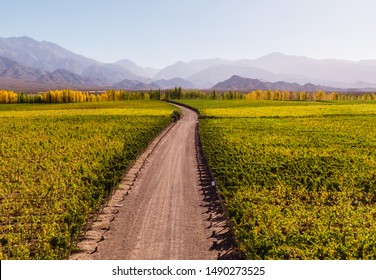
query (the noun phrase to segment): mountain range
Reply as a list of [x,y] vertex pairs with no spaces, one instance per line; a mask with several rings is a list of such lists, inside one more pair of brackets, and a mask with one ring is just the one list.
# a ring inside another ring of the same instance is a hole
[[[157,69],[149,67],[141,67],[128,59],[124,59],[111,63],[103,63],[69,51],[54,43],[43,41],[38,41],[26,36],[22,37],[0,38],[0,88],[6,88],[16,90],[42,90],[54,88],[99,89],[117,88],[143,90],[175,87],[205,89],[213,88],[227,90],[242,90],[246,84],[248,90],[255,87],[288,90],[295,90],[299,88],[318,89],[348,89],[364,91],[376,89],[376,60],[365,60],[356,62],[343,60],[329,59],[318,60],[300,56],[296,56],[274,53],[255,59],[246,59],[234,61],[217,58],[213,59],[199,59],[188,62],[179,61],[162,69]],[[239,78],[249,79],[247,81]]]
[[262,90],[266,90],[299,91],[307,92],[322,91],[342,91],[342,89],[316,85],[309,83],[302,85],[295,83],[290,83],[281,81],[273,83],[271,82],[263,82],[257,79],[246,78],[235,75],[230,78],[222,82],[218,83],[211,88],[212,90],[229,91],[235,91],[233,90],[242,91],[250,91],[259,89]]

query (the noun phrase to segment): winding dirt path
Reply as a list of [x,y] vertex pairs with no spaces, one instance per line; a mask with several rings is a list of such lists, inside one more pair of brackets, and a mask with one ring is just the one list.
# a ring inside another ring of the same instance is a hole
[[213,203],[208,201],[207,194],[200,178],[195,140],[195,136],[198,117],[196,113],[180,106],[184,117],[157,138],[140,158],[132,169],[127,173],[121,186],[87,234],[85,239],[78,244],[81,251],[72,255],[69,259],[215,259],[219,258],[226,248],[218,245],[224,240],[227,230],[225,219],[214,210]]

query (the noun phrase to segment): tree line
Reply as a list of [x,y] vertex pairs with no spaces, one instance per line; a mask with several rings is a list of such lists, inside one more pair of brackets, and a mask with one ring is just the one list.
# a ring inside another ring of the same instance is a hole
[[183,99],[200,99],[223,100],[239,100],[243,99],[248,100],[287,100],[304,101],[308,100],[312,101],[341,100],[376,100],[376,93],[357,93],[353,94],[349,93],[327,92],[322,91],[310,92],[298,92],[274,90],[256,90],[246,93],[233,91],[219,92],[216,91],[184,90],[180,87],[176,87],[172,89],[143,91],[108,90],[103,92],[86,92],[68,89],[62,90],[52,90],[38,94],[33,94],[17,93],[13,91],[4,90],[0,90],[0,104],[15,103],[66,103],[89,102],[119,101],[122,100],[160,100]]

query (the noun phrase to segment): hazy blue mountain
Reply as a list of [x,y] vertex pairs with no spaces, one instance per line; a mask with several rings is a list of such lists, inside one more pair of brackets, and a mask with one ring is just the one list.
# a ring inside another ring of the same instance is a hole
[[235,65],[246,67],[255,67],[269,71],[274,73],[278,79],[292,82],[309,83],[317,83],[337,87],[356,87],[360,85],[369,86],[376,86],[376,60],[372,60],[355,62],[343,60],[329,59],[324,59],[318,60],[300,56],[285,55],[280,53],[273,53],[253,60],[240,60],[235,62]]
[[172,78],[174,79],[166,80],[165,79],[157,80],[155,83],[160,86],[161,89],[171,88],[178,87],[189,89],[195,88],[195,86],[191,83],[181,78]]
[[219,59],[213,59],[193,60],[187,63],[180,61],[163,69],[155,75],[154,79],[171,79],[174,77],[178,77],[186,79],[199,88],[205,88],[210,87],[216,83],[234,75],[239,75],[245,77],[275,82],[279,81],[296,82],[301,84],[312,83],[335,87],[351,88],[366,87],[376,87],[376,60],[368,60],[356,62],[343,60],[327,59],[317,60],[302,56],[285,55],[280,53],[272,53],[254,60],[246,59],[235,61],[231,61]]
[[114,85],[115,89],[116,88],[128,90],[142,90],[159,89],[160,87],[159,85],[155,83],[151,83],[147,84],[139,81],[137,80],[130,80],[126,79]]
[[45,74],[39,77],[36,81],[41,82],[51,83],[62,84],[73,84],[77,85],[79,84],[90,85],[90,84],[94,85],[94,83],[91,79],[85,78],[68,70],[64,69],[58,69],[50,73]]
[[39,42],[31,38],[25,36],[23,37],[0,38],[0,56],[6,57],[27,66],[48,71],[53,71],[59,69],[66,69],[77,74],[81,74],[83,69],[91,65],[100,64],[98,61],[76,54],[61,47],[56,44],[44,41]]
[[280,81],[291,83],[320,85],[345,88],[376,88],[376,60],[367,60],[355,62],[343,60],[325,59],[318,60],[302,56],[285,55],[280,53],[274,53],[255,59],[245,59],[233,61],[218,58],[210,59],[197,59],[187,62],[179,61],[160,70],[147,67],[141,67],[129,60],[125,59],[110,64],[106,64],[74,53],[50,42],[40,41],[24,36],[24,37],[0,38],[0,75],[3,79],[0,83],[0,88],[4,79],[12,79],[12,81],[25,81],[53,83],[55,80],[69,85],[74,81],[85,84],[90,83],[106,87],[117,86],[124,81],[128,81],[125,86],[138,84],[133,81],[141,82],[138,86],[140,89],[144,85],[164,88],[178,86],[185,88],[209,88],[221,81],[228,79],[234,75],[252,79],[256,79],[262,82],[269,81],[273,83]]
[[45,71],[26,66],[4,57],[0,57],[0,88],[19,91],[28,92],[43,91],[51,89],[71,88],[74,89],[97,89],[99,84],[98,82],[86,77],[84,77],[65,69],[58,69],[52,72]]
[[138,76],[150,78],[154,76],[160,70],[153,68],[149,67],[145,67],[145,68],[139,66],[133,62],[127,59],[123,59],[116,62],[115,63],[128,70]]
[[192,60],[186,64],[188,65],[196,71],[198,72],[206,69],[213,66],[222,65],[230,65],[234,63],[233,61],[223,59],[219,58],[216,58],[212,59],[196,59]]
[[114,83],[119,82],[125,79],[134,79],[143,78],[120,66],[115,64],[107,64],[101,63],[93,59],[87,58],[81,55],[78,55],[59,46],[53,43],[43,41],[39,42],[31,38],[25,36],[23,37],[0,38],[0,56],[2,56],[29,67],[50,72],[60,69],[64,69],[77,74],[85,76],[94,81],[95,80],[100,81],[101,84],[110,85]]
[[90,78],[95,80],[96,79],[102,80],[107,82],[107,84],[112,84],[120,82],[126,79],[133,80],[143,80],[144,78],[136,75],[130,71],[116,64],[103,64],[99,65],[93,65],[88,67],[83,70],[82,75]]
[[221,65],[216,65],[196,73],[188,77],[187,80],[199,88],[209,88],[220,81],[222,81],[234,75],[238,75],[246,77],[256,77],[263,80],[270,80],[275,78],[275,74],[271,72],[264,70],[252,67],[245,67],[237,66],[232,64],[228,65],[219,64]]
[[[9,78],[23,80],[28,80],[30,81],[38,79],[40,76],[46,74],[47,72],[37,69],[32,68],[21,64],[15,61],[9,59],[5,57],[0,57],[0,77],[5,78]],[[1,85],[0,83],[0,87],[1,89]]]
[[296,65],[303,63],[309,63],[312,61],[308,58],[295,56],[285,55],[284,54],[275,52],[261,57],[257,59],[252,60],[248,59],[238,60],[233,64],[244,67],[254,67],[270,71],[276,74],[280,73],[284,73],[288,69],[296,67]]
[[323,90],[328,91],[338,90],[338,89],[322,86],[310,84],[301,85],[297,83],[289,83],[281,81],[273,83],[271,82],[259,81],[261,80],[241,77],[237,75],[235,75],[230,78],[224,81],[218,83],[210,89],[217,90],[221,90],[226,91],[231,90],[248,91],[260,89],[261,90],[275,90],[298,91],[306,91],[306,92]]
[[155,80],[165,79],[167,80],[175,78],[186,78],[195,73],[197,71],[192,67],[188,65],[188,64],[181,61],[180,61],[166,67],[158,72],[154,77]]
[[183,78],[183,79],[187,78],[192,75],[208,68],[219,65],[224,65],[228,64],[229,65],[234,62],[222,59],[216,58],[214,59],[196,59],[189,62],[188,63],[180,61],[166,67],[159,71],[154,77],[155,80],[164,79]]

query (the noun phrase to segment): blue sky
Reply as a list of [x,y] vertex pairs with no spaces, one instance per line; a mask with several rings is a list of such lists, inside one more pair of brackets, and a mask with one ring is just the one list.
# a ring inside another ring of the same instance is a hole
[[376,59],[376,1],[368,0],[318,0],[314,1],[294,0],[136,0],[48,0],[1,0],[1,14],[0,37],[28,36],[38,40],[51,41],[77,53],[105,62],[112,62],[125,58],[129,59],[142,66],[163,67],[180,60],[187,61],[192,59],[213,58],[218,57],[228,59],[256,58],[272,52],[280,52],[293,55],[302,55],[314,58],[332,58],[353,60]]

